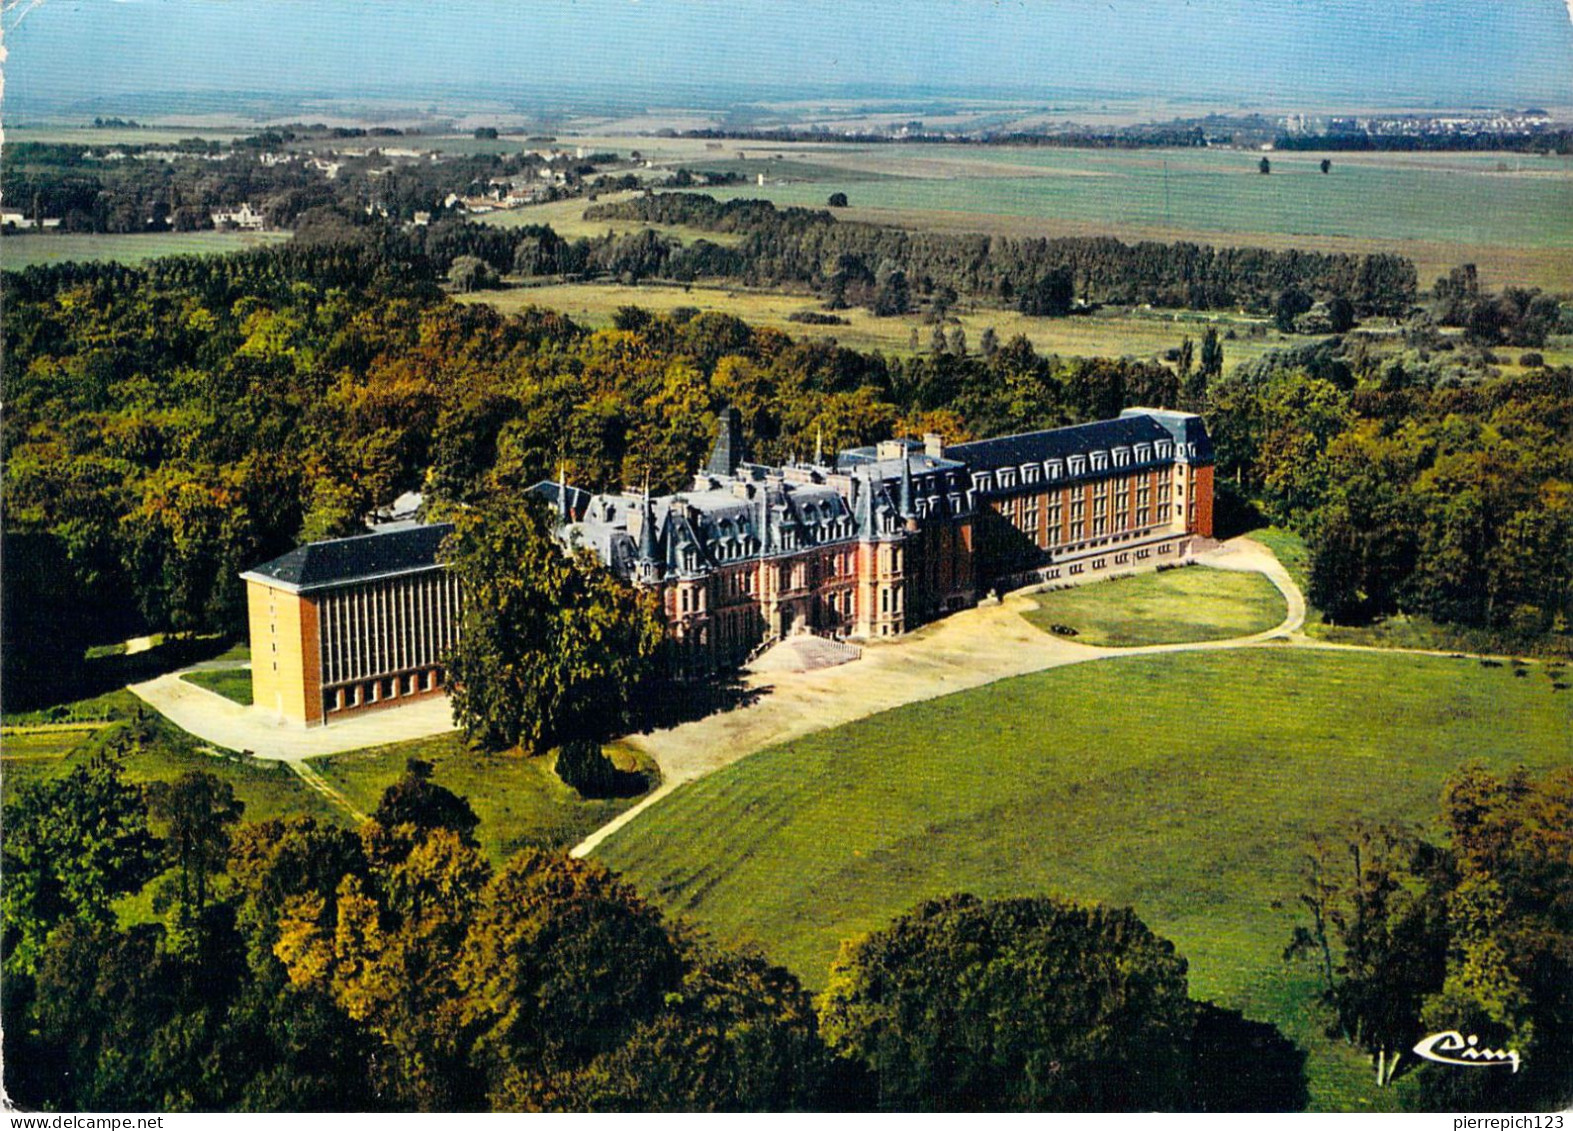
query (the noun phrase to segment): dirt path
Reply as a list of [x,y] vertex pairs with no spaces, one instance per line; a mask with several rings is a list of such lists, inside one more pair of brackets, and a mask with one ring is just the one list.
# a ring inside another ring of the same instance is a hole
[[350,800],[333,786],[314,769],[303,760],[291,760],[286,763],[303,781],[309,787],[345,813],[358,825],[369,819],[367,815],[356,808]]
[[1237,648],[1294,640],[1306,618],[1306,602],[1289,574],[1265,546],[1242,537],[1197,557],[1196,561],[1209,567],[1264,574],[1284,595],[1288,612],[1278,627],[1250,636],[1209,642],[1125,648],[1105,648],[1078,644],[1040,631],[1021,616],[1036,606],[1026,591],[1009,595],[1000,603],[959,612],[897,641],[866,645],[861,661],[813,672],[750,674],[744,684],[765,694],[754,704],[646,735],[631,736],[625,741],[649,754],[662,771],[662,785],[645,799],[581,841],[570,854],[585,857],[610,835],[679,787],[764,748],[904,705],[1051,668],[1135,655]]

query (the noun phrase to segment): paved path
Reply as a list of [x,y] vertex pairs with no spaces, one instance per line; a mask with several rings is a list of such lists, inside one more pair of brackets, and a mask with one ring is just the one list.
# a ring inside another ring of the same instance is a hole
[[745,685],[765,693],[754,704],[649,734],[629,736],[625,741],[649,754],[662,771],[662,784],[657,790],[576,845],[570,854],[584,857],[609,836],[680,786],[763,748],[908,704],[1059,666],[1137,655],[1247,647],[1294,639],[1305,621],[1306,601],[1281,563],[1263,545],[1242,537],[1196,557],[1199,563],[1215,568],[1264,573],[1285,597],[1288,612],[1280,626],[1251,636],[1209,642],[1125,648],[1103,648],[1076,643],[1041,631],[1020,615],[1036,607],[1028,589],[1007,596],[1002,602],[953,614],[897,641],[866,644],[861,660],[820,671],[753,673],[745,677]]
[[295,762],[307,758],[436,735],[454,730],[448,697],[439,696],[392,708],[353,716],[322,727],[306,728],[282,722],[262,708],[247,707],[179,678],[178,674],[166,674],[128,689],[185,731],[214,745],[231,751],[252,750],[259,759]]

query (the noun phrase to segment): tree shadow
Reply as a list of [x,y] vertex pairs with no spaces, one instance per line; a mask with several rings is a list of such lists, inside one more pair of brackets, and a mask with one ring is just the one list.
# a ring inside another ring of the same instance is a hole
[[647,733],[753,705],[774,689],[770,686],[750,687],[745,685],[739,671],[694,681],[659,680],[650,685],[635,704],[636,716],[633,729],[639,733]]
[[222,655],[233,643],[226,636],[193,638],[172,638],[143,652],[103,655],[52,664],[46,672],[30,673],[31,678],[7,682],[4,706],[6,713],[66,713],[66,704],[103,695],[134,683],[143,682]]

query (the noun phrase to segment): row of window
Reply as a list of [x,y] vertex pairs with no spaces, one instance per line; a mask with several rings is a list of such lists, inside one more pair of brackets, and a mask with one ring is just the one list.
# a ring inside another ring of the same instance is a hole
[[442,685],[442,668],[434,668],[421,672],[415,672],[356,683],[327,690],[323,695],[325,711],[330,714],[437,691]]

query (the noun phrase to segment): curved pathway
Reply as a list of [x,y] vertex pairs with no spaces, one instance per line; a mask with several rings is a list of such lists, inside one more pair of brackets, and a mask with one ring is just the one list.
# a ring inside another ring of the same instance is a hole
[[1263,573],[1286,599],[1286,617],[1277,627],[1250,636],[1192,643],[1116,648],[1082,645],[1041,631],[1019,615],[1033,608],[1033,588],[1008,595],[999,603],[953,614],[894,642],[866,644],[861,661],[813,672],[749,674],[745,685],[765,693],[755,704],[648,734],[629,736],[625,741],[647,753],[662,771],[662,784],[646,798],[585,838],[570,851],[574,857],[587,856],[605,839],[679,787],[761,749],[900,706],[1055,667],[1127,656],[1237,648],[1300,641],[1307,608],[1303,594],[1271,551],[1251,539],[1241,537],[1194,556],[1194,562],[1214,568]]

